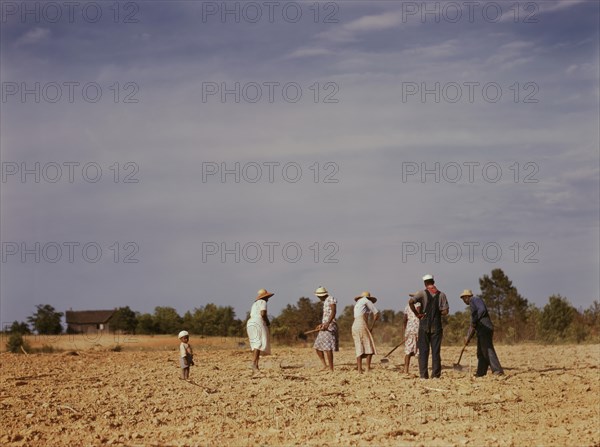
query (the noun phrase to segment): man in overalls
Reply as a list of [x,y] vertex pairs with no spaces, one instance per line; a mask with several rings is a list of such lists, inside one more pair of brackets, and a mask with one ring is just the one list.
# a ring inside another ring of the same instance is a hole
[[[441,317],[448,314],[449,310],[447,299],[445,294],[436,288],[433,275],[428,274],[422,277],[426,289],[417,292],[409,301],[409,305],[414,314],[419,318],[419,333],[418,340],[420,377],[423,379],[429,379],[428,366],[428,361],[430,349],[432,358],[432,369],[431,378],[439,378],[441,375],[441,355],[440,355],[443,331]],[[415,305],[418,301],[421,305],[420,311],[416,309]]]

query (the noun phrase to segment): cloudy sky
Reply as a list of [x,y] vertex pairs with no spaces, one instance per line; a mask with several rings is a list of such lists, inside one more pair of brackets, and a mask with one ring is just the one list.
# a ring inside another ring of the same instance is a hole
[[464,308],[457,295],[465,288],[478,290],[478,278],[501,267],[524,297],[541,307],[552,293],[565,295],[576,307],[587,308],[599,295],[599,4],[595,1],[482,2],[475,7],[459,2],[238,2],[152,1],[114,2],[48,3],[2,2],[0,72],[2,84],[1,121],[1,323],[25,319],[37,304],[49,303],[61,311],[125,307],[149,313],[157,306],[173,306],[181,313],[210,302],[232,306],[242,318],[260,287],[276,292],[269,309],[272,314],[323,284],[344,305],[364,289],[380,298],[381,308],[402,309],[409,293],[422,287],[421,276],[431,272],[450,299],[451,312]]

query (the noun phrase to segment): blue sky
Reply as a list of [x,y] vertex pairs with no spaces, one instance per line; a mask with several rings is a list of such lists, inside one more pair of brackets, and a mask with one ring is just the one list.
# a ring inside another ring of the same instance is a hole
[[[241,13],[222,16],[223,2],[144,1],[121,3],[116,21],[112,2],[84,2],[70,13],[65,6],[59,13],[42,3],[3,2],[0,45],[2,178],[0,197],[2,254],[0,291],[2,323],[25,319],[38,303],[50,303],[59,310],[111,308],[126,305],[145,313],[160,305],[172,305],[180,312],[212,302],[232,306],[242,318],[260,287],[277,293],[269,306],[272,313],[325,285],[342,304],[366,289],[380,298],[381,307],[402,310],[409,293],[421,288],[421,276],[431,272],[450,299],[451,312],[464,308],[457,295],[465,288],[478,289],[478,278],[502,267],[525,298],[542,307],[550,294],[563,294],[577,307],[587,308],[599,295],[599,55],[598,3],[593,1],[544,1],[527,3],[484,2],[471,13],[462,2],[321,2],[279,2],[270,20],[267,3],[226,3]],[[233,172],[221,179],[222,167],[234,171],[239,166],[239,184]],[[98,9],[103,15],[93,24]]]

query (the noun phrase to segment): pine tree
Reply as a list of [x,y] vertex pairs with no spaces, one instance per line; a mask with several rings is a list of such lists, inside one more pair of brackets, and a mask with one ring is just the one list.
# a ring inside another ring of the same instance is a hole
[[498,268],[491,271],[491,276],[485,275],[479,279],[481,293],[481,297],[485,302],[491,317],[496,327],[496,331],[500,339],[507,334],[513,334],[514,340],[508,340],[514,342],[524,338],[527,321],[527,317],[528,301],[519,294],[516,288],[502,270]]

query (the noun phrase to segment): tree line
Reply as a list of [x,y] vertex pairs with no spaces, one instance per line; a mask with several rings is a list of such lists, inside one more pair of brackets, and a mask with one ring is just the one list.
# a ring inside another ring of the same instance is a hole
[[[480,295],[486,304],[496,329],[495,336],[497,341],[507,343],[534,341],[549,343],[599,341],[600,303],[596,299],[588,309],[581,311],[572,306],[567,298],[559,295],[550,296],[546,305],[540,309],[518,293],[517,289],[501,269],[494,269],[491,273],[479,279]],[[142,313],[134,311],[128,306],[117,308],[109,323],[111,331],[134,334],[175,334],[182,329],[188,330],[191,334],[207,336],[245,336],[245,321],[237,318],[232,306],[220,306],[210,303],[180,315],[173,307],[157,306],[152,313]],[[302,296],[295,304],[288,304],[276,317],[270,317],[272,338],[281,343],[295,343],[310,340],[303,333],[314,328],[321,321],[322,303]],[[60,334],[64,331],[61,324],[62,312],[57,312],[51,305],[38,305],[35,312],[27,319],[27,323],[15,321],[5,332],[16,334],[28,334],[34,332],[44,335]],[[381,317],[375,326],[374,337],[378,343],[399,344],[403,338],[404,300],[400,312],[388,309],[381,310]],[[461,344],[470,321],[470,311],[466,309],[444,317],[444,344]],[[338,310],[337,319],[341,341],[351,341],[351,328],[353,320],[353,304]]]

